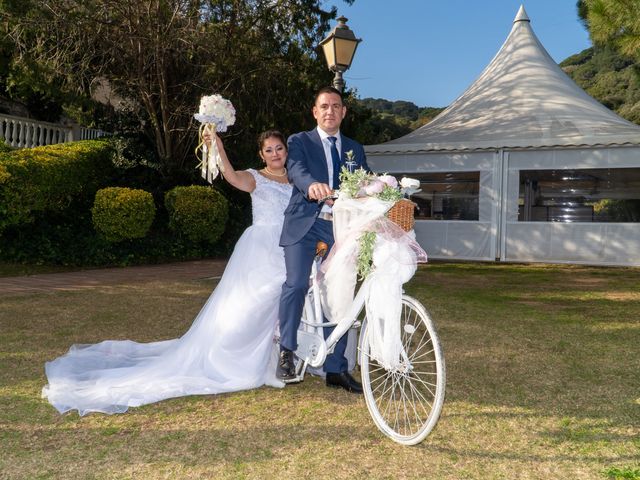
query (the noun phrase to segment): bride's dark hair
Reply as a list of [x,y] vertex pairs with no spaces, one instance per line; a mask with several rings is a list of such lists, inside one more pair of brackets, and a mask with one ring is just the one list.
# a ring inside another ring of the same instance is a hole
[[268,130],[261,133],[258,137],[258,143],[259,151],[261,151],[266,140],[270,138],[276,138],[282,142],[287,150],[287,143],[284,135],[280,131],[276,130]]

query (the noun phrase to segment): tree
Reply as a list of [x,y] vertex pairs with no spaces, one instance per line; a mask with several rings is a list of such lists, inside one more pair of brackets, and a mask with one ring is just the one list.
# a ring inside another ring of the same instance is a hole
[[577,5],[578,15],[589,32],[594,46],[566,59],[560,64],[574,80],[591,95],[626,119],[640,124],[640,6],[637,0],[578,0]]
[[[62,111],[61,104],[63,96],[55,84],[50,84],[42,79],[38,74],[38,70],[32,62],[25,61],[21,62],[16,61],[15,46],[10,36],[11,26],[8,16],[4,15],[4,10],[10,9],[18,16],[24,15],[29,6],[28,2],[23,3],[15,0],[0,3],[0,48],[0,99],[9,99],[11,103],[20,105],[18,111],[28,110],[32,116],[40,120],[57,122]],[[11,113],[9,109],[2,109],[7,113]]]
[[268,127],[278,127],[284,130],[297,130],[309,122],[308,116],[313,91],[330,82],[330,74],[314,49],[329,27],[329,20],[336,16],[335,8],[323,11],[320,0],[110,0],[26,0],[0,4],[0,11],[6,19],[7,30],[16,48],[15,62],[37,65],[39,76],[58,83],[63,91],[89,95],[100,85],[105,85],[124,100],[120,105],[136,117],[154,144],[164,172],[170,175],[185,169],[192,158],[196,128],[192,117],[202,94],[219,93],[231,100],[237,109],[237,124],[232,133],[237,153],[255,155],[254,137],[257,132]]
[[577,4],[578,12],[589,31],[594,44],[607,44],[613,46],[621,53],[635,58],[636,62],[640,61],[640,5],[637,0],[579,0]]

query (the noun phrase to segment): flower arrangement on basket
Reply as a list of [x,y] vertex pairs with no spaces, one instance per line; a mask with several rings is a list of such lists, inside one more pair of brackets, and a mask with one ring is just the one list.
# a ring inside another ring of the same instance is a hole
[[217,94],[207,96],[203,96],[200,101],[199,109],[198,113],[194,114],[194,118],[201,123],[199,130],[199,141],[196,150],[196,155],[200,161],[197,168],[201,170],[202,175],[210,184],[216,178],[219,172],[224,173],[222,161],[215,143],[213,141],[209,149],[204,142],[203,136],[205,132],[226,132],[228,127],[234,125],[236,118],[236,113],[235,109],[230,101]]
[[[354,170],[343,167],[340,174],[340,189],[339,198],[353,199],[371,197],[387,202],[393,202],[393,206],[386,213],[387,218],[406,232],[412,231],[414,224],[414,214],[415,204],[408,197],[420,191],[420,182],[415,179],[403,177],[400,182],[394,177],[388,174],[378,175],[368,172],[361,168]],[[366,231],[361,234],[357,264],[358,275],[362,279],[366,278],[372,270],[372,257],[377,235],[375,231]]]

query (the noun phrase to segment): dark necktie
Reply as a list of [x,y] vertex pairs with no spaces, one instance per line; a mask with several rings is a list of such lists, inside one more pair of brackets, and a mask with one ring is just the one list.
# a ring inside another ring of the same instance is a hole
[[336,145],[337,138],[332,136],[327,137],[331,144],[331,155],[333,167],[333,186],[332,184],[333,189],[337,189],[339,187],[340,179],[339,181],[340,167],[340,157]]

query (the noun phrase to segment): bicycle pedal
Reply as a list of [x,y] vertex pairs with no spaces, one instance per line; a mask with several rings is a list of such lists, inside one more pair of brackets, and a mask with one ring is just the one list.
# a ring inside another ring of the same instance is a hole
[[283,383],[288,384],[302,383],[304,377],[300,376],[289,379],[282,379]]

